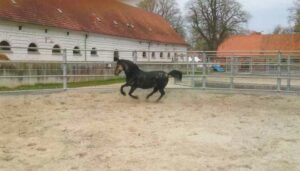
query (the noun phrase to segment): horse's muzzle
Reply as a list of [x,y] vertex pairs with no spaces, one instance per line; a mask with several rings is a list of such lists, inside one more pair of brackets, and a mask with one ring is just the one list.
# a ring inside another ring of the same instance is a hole
[[115,70],[114,74],[115,76],[119,76],[119,74],[123,71],[119,70]]

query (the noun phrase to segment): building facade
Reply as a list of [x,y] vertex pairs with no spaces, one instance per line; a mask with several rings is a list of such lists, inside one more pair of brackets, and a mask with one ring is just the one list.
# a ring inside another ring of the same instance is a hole
[[33,0],[4,0],[0,2],[0,53],[4,54],[11,60],[38,60],[53,61],[62,60],[65,51],[69,61],[111,61],[115,58],[129,59],[136,61],[168,62],[173,61],[184,61],[187,49],[186,43],[171,27],[164,19],[159,16],[122,3],[118,1],[110,0],[77,0],[77,4],[70,0],[61,1],[57,0],[47,0],[43,1]]

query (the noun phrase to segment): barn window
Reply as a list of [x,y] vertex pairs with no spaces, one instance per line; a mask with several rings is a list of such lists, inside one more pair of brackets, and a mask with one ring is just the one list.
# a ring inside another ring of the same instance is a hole
[[184,58],[184,54],[180,54],[181,59],[183,60]]
[[178,61],[178,57],[177,53],[174,53],[174,56],[173,61],[176,61],[174,62]]
[[36,44],[34,43],[30,43],[28,47],[28,53],[38,53],[38,48]]
[[169,60],[171,57],[171,55],[169,51],[167,56]]
[[119,51],[114,51],[114,61],[118,61],[119,59]]
[[80,56],[81,54],[80,48],[77,46],[75,46],[73,50],[73,55],[76,56]]
[[91,56],[97,56],[98,54],[97,53],[97,49],[96,48],[92,48],[91,52]]
[[145,50],[142,54],[142,57],[145,58],[147,57],[146,54]]
[[0,44],[0,50],[3,51],[10,51],[11,49],[10,44],[6,41],[1,41]]
[[136,62],[138,57],[137,52],[138,51],[133,51],[132,54],[133,61]]
[[163,58],[163,52],[160,52],[160,58]]
[[19,31],[21,31],[23,27],[22,26],[18,26]]
[[59,45],[54,45],[52,50],[52,54],[61,54],[61,49]]
[[151,57],[154,58],[155,58],[155,52],[152,52],[152,53]]

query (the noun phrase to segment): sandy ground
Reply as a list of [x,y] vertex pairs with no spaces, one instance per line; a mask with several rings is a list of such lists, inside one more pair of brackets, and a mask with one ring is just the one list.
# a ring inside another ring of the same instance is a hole
[[204,170],[268,170],[285,171],[300,170],[300,97],[292,96],[219,94],[205,93],[200,91],[167,89],[167,96],[159,103],[143,100],[146,95],[144,91],[136,91],[142,99],[137,101],[121,96],[117,90],[110,92],[102,92],[95,90],[77,90],[51,94],[29,95],[0,95],[0,170],[26,170],[30,171],[41,170],[45,171],[68,170],[110,170],[114,171],[145,170],[154,171],[167,170],[189,171]]

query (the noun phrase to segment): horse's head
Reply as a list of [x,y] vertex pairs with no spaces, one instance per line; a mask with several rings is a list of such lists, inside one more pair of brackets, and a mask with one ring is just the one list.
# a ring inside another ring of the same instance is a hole
[[123,70],[126,73],[130,73],[135,72],[139,69],[137,65],[130,61],[126,60],[118,60],[116,66],[114,74],[118,76]]
[[117,77],[123,70],[124,72],[124,69],[122,65],[120,64],[118,63],[120,62],[118,62],[115,69],[114,73]]
[[114,73],[117,77],[122,71],[126,71],[127,67],[128,68],[126,63],[122,60],[118,60],[116,66]]

